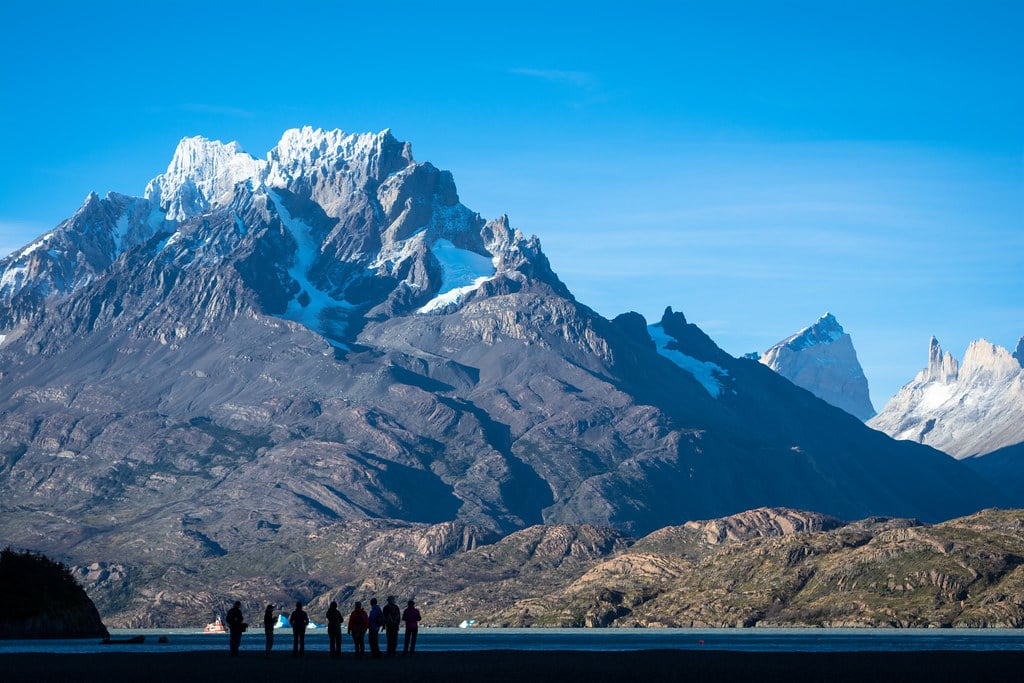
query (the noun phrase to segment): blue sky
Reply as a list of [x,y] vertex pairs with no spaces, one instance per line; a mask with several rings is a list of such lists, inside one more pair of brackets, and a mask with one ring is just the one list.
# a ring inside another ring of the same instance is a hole
[[554,268],[580,300],[608,317],[634,309],[654,322],[667,305],[682,311],[733,355],[763,349],[831,311],[852,335],[878,408],[925,363],[931,334],[958,357],[976,337],[1011,348],[1024,330],[1024,6],[1022,2],[762,2],[508,3],[190,2],[4,2],[0,2],[0,123],[4,132],[0,170],[0,255],[21,246],[74,212],[89,191],[141,194],[147,181],[164,170],[180,137],[195,135],[238,142],[253,155],[263,157],[287,128],[308,125],[356,132],[389,129],[412,144],[414,155],[453,172],[463,203],[487,217],[508,213],[514,226],[539,236]]

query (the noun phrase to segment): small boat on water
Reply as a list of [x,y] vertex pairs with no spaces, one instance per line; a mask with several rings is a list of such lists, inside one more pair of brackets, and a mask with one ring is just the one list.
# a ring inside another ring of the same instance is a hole
[[459,628],[465,629],[475,625],[477,623],[476,620],[464,620],[459,624]]
[[221,616],[216,616],[214,622],[208,623],[204,628],[203,633],[227,633],[228,631],[220,617]]

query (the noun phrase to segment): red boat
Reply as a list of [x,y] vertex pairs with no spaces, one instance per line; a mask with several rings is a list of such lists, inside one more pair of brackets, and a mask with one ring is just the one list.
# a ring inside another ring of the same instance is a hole
[[219,615],[217,616],[214,622],[207,624],[204,628],[204,633],[226,633],[228,632]]

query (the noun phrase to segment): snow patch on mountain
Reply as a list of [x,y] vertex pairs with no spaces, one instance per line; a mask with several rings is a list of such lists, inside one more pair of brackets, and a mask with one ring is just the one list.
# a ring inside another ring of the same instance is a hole
[[670,360],[682,369],[690,373],[705,389],[714,398],[718,398],[723,390],[723,386],[719,378],[728,376],[728,371],[715,363],[708,361],[702,361],[687,355],[678,350],[669,348],[670,343],[675,343],[675,339],[666,333],[661,323],[657,323],[648,326],[648,332],[655,343],[659,354]]
[[449,305],[459,303],[465,296],[493,278],[496,272],[495,259],[458,247],[447,239],[438,239],[430,249],[442,267],[442,285],[437,295],[418,310],[421,314],[442,309]]
[[347,301],[337,299],[316,287],[307,277],[318,255],[318,246],[311,233],[311,228],[301,220],[291,216],[275,192],[270,192],[270,197],[284,226],[292,236],[297,246],[293,263],[287,272],[299,287],[299,292],[289,302],[286,310],[281,317],[291,320],[319,333],[334,347],[343,350],[348,350],[348,346],[341,341],[346,331],[348,315],[354,307]]
[[911,440],[932,446],[958,458],[986,454],[1024,441],[1024,363],[1007,350],[982,339],[970,343],[961,364],[949,353],[944,353],[934,336],[929,343],[928,366],[894,396],[877,416],[868,421],[868,425],[898,439]]

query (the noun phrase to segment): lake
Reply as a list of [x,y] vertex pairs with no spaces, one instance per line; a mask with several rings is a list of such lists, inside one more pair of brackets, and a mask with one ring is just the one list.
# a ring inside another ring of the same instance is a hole
[[[590,651],[653,650],[661,649],[769,652],[956,651],[1024,651],[1024,629],[817,629],[813,628],[693,629],[651,629],[441,628],[420,628],[416,651],[523,650],[565,650]],[[228,650],[228,636],[223,634],[205,634],[196,629],[155,629],[137,630],[113,629],[110,634],[116,639],[145,635],[145,643],[101,645],[97,640],[0,640],[0,654],[20,652],[73,653],[118,651],[129,652],[158,652]],[[312,652],[329,651],[326,629],[306,632],[306,649]],[[264,633],[258,628],[247,631],[242,640],[242,650],[263,653]],[[275,631],[275,652],[290,652],[292,640],[289,628]],[[352,654],[352,643],[346,633],[343,642],[343,653]],[[168,643],[158,643],[160,636],[166,636]]]

